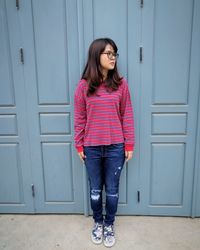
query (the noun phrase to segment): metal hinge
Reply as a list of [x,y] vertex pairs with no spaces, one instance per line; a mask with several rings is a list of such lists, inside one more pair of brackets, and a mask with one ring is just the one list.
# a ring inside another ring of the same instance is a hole
[[16,7],[18,11],[19,9],[19,0],[16,0]]
[[32,194],[32,196],[35,197],[35,188],[33,183],[31,186]]
[[140,47],[140,63],[142,63],[143,59],[143,47]]
[[23,65],[24,63],[24,57],[23,48],[20,48],[20,60]]
[[143,0],[140,0],[140,7],[143,8]]
[[137,200],[139,204],[140,201],[140,191],[137,191]]

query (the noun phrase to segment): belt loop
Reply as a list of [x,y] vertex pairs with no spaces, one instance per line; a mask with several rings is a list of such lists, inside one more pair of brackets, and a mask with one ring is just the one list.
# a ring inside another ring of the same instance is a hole
[[105,157],[106,153],[106,145],[103,145],[103,157]]
[[101,150],[101,157],[103,157],[103,146],[102,145],[100,146]]

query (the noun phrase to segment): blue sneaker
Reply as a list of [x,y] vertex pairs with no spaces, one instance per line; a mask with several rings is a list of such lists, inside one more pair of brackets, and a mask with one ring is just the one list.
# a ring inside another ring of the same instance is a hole
[[108,225],[110,226],[104,226],[104,230],[103,237],[104,245],[107,247],[112,247],[115,243],[114,227],[113,225]]
[[101,244],[103,239],[103,224],[99,223],[95,223],[93,229],[92,228],[91,238],[93,243],[97,244]]

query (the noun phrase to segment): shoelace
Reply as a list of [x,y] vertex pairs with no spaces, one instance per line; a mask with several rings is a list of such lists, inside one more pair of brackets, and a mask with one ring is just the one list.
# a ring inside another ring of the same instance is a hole
[[96,222],[95,228],[93,230],[93,235],[97,238],[101,238],[102,232],[102,225],[101,225],[97,223]]
[[106,239],[106,240],[111,241],[113,236],[114,236],[114,234],[112,226],[107,226],[109,227],[104,227],[104,235]]

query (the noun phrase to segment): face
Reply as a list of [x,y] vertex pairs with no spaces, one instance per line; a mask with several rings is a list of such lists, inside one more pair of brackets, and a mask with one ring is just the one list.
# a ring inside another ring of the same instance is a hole
[[[116,62],[116,57],[115,57],[111,55],[111,59],[109,59],[109,55],[107,54],[101,54],[100,57],[100,63],[103,70],[104,71],[113,70],[115,66]],[[113,48],[110,44],[107,44],[103,52],[101,53],[106,53],[110,52],[115,54],[115,52]]]

